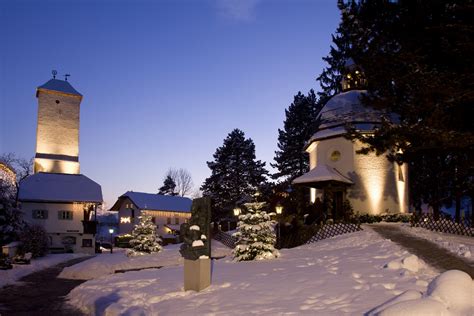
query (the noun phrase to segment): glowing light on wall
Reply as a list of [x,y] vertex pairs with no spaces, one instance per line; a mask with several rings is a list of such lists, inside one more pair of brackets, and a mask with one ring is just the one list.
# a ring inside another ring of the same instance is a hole
[[58,160],[54,160],[39,158],[35,158],[35,173],[40,172],[51,172],[55,173],[76,174],[80,174],[80,166],[79,162],[66,161]]
[[376,156],[375,154],[363,155],[359,154],[355,156],[355,166],[369,203],[370,207],[369,214],[379,214],[385,211],[382,206],[383,192],[387,179],[387,159],[383,156]]
[[402,213],[406,213],[407,211],[406,207],[407,203],[406,198],[406,188],[407,186],[405,181],[407,181],[407,169],[405,164],[404,164],[400,166],[396,165],[399,174],[400,174],[404,177],[402,178],[399,177],[397,180],[397,191],[398,195],[399,211]]
[[131,223],[131,217],[121,217],[120,219],[120,223]]

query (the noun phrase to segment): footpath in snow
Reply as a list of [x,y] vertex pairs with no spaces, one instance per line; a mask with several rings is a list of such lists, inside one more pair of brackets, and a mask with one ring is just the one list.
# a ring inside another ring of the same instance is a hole
[[434,268],[441,272],[454,269],[457,269],[465,272],[474,278],[474,262],[466,260],[465,255],[463,257],[459,256],[457,252],[453,252],[451,248],[445,248],[425,237],[418,236],[410,230],[401,230],[400,225],[394,224],[381,223],[368,226],[382,236],[400,245],[412,253],[417,255]]
[[34,272],[42,270],[53,266],[59,263],[71,260],[72,259],[83,257],[89,255],[83,254],[51,254],[44,257],[31,260],[31,264],[27,265],[22,265],[14,264],[13,269],[7,270],[0,270],[0,288],[7,285],[17,283],[19,279]]
[[[465,312],[466,302],[451,306],[451,302],[443,302],[444,296],[434,290],[440,287],[431,284],[431,290],[427,287],[438,273],[416,257],[392,242],[381,237],[372,230],[360,231],[292,249],[282,249],[280,258],[266,261],[234,262],[228,258],[213,261],[212,286],[201,292],[183,291],[183,265],[168,266],[162,268],[107,275],[88,281],[71,291],[68,297],[70,303],[87,314],[128,315],[188,315],[193,314],[238,315],[245,313],[269,315],[286,313],[320,315],[361,315],[370,311],[376,314],[391,304],[411,298],[428,308],[436,308],[448,315],[450,310],[461,316]],[[456,275],[459,290],[472,294],[472,280],[464,275]],[[440,284],[447,284],[441,279]]]

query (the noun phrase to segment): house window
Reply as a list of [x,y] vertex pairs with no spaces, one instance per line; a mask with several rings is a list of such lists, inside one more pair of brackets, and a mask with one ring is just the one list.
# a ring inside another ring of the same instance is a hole
[[47,219],[48,217],[48,211],[46,210],[33,210],[32,213],[32,217],[35,219]]
[[82,247],[92,247],[92,239],[82,239]]
[[156,218],[154,217],[152,217],[151,220],[155,225],[156,223]]
[[167,224],[171,224],[171,219],[169,216],[167,219]]
[[175,219],[175,224],[178,225],[179,223],[179,219],[177,216]]
[[133,209],[131,209],[131,218],[134,219],[135,215],[135,210]]
[[58,219],[63,220],[72,220],[73,218],[73,212],[71,211],[58,211]]

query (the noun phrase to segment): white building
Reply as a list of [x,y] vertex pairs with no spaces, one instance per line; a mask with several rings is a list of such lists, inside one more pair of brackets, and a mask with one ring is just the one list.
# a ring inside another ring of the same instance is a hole
[[103,202],[102,193],[100,185],[83,175],[75,174],[37,173],[28,177],[21,182],[18,198],[20,202],[24,220],[28,223],[42,226],[48,234],[50,241],[50,248],[59,251],[66,251],[94,253],[95,249],[96,219],[96,207]]
[[179,233],[180,225],[189,221],[191,214],[191,210],[192,200],[185,197],[173,196],[129,191],[118,198],[110,210],[119,212],[119,232],[121,235],[126,234],[130,234],[135,224],[139,222],[138,217],[144,214],[150,215],[157,228],[158,234],[163,237]]
[[102,203],[102,193],[100,185],[80,173],[79,156],[79,135],[81,94],[74,89],[69,82],[53,78],[43,85],[37,88],[38,110],[34,174],[23,180],[20,184],[18,196],[25,219],[28,223],[42,225],[50,237],[50,246],[58,251],[62,250],[93,253],[95,249],[96,219],[96,211],[97,205]]
[[388,161],[385,154],[378,156],[374,154],[366,155],[355,153],[364,146],[360,141],[352,141],[345,138],[347,124],[353,126],[369,138],[381,122],[382,114],[361,105],[360,97],[364,92],[365,80],[361,69],[352,63],[345,64],[347,72],[342,82],[343,92],[334,96],[327,102],[322,111],[322,123],[319,129],[308,142],[305,149],[309,153],[310,171],[294,180],[293,184],[311,187],[311,201],[314,202],[319,197],[321,201],[325,200],[332,211],[332,216],[337,218],[343,215],[343,200],[348,200],[356,213],[363,214],[402,213],[408,212],[408,171],[406,165],[400,165]]

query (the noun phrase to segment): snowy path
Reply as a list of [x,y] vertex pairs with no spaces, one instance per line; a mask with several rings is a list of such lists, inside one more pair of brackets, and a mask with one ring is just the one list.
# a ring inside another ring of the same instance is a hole
[[81,312],[66,304],[64,298],[71,290],[86,281],[84,280],[72,280],[58,279],[57,276],[64,267],[73,265],[88,259],[91,257],[82,257],[63,262],[57,265],[28,275],[20,279],[21,284],[9,285],[0,290],[0,315],[4,316],[9,315],[66,315],[70,316],[79,315],[83,315]]
[[422,259],[428,264],[442,272],[449,270],[455,269],[463,271],[474,277],[474,264],[453,254],[446,249],[440,247],[434,243],[407,233],[395,225],[391,224],[376,224],[368,226],[383,237],[389,239],[403,247]]

